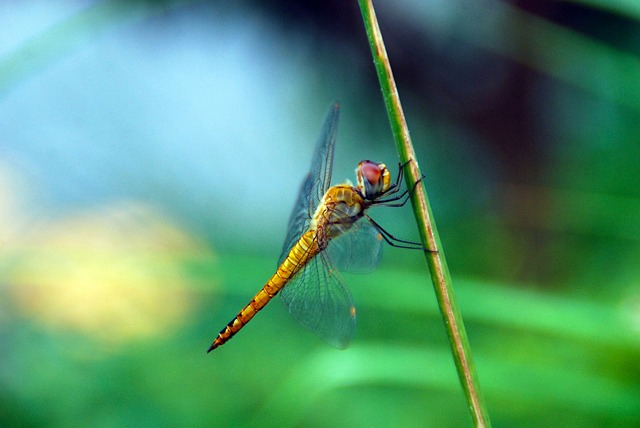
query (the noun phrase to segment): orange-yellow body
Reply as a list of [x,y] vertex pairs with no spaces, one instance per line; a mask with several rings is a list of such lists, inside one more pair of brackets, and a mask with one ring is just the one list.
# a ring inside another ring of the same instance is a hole
[[368,204],[359,190],[347,183],[330,187],[319,204],[310,224],[309,228],[292,248],[286,258],[271,278],[257,294],[219,334],[211,346],[209,352],[229,340],[261,310],[311,259],[326,248],[330,240],[347,231],[358,220],[362,217]]

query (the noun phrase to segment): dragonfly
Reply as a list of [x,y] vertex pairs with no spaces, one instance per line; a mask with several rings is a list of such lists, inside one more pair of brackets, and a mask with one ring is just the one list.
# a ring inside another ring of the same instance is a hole
[[343,349],[349,345],[354,335],[356,324],[356,311],[353,299],[339,271],[364,273],[372,271],[381,260],[383,240],[396,247],[424,250],[421,244],[396,238],[379,225],[366,212],[372,206],[400,207],[405,204],[418,183],[410,190],[400,191],[404,165],[400,165],[397,179],[392,183],[390,172],[384,164],[366,160],[359,162],[356,171],[357,182],[355,186],[350,181],[330,187],[340,105],[336,101],[330,108],[315,148],[310,171],[305,178],[298,194],[289,222],[287,234],[276,272],[250,302],[220,331],[207,352],[224,344],[242,329],[278,292],[288,312],[302,325],[333,346]]

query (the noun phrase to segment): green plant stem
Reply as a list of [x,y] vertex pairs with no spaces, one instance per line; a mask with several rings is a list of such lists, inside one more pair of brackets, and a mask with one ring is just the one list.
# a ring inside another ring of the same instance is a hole
[[[412,196],[412,204],[425,252],[440,310],[449,339],[458,374],[475,426],[482,427],[490,426],[489,416],[480,390],[463,321],[455,299],[452,283],[426,194],[424,186],[419,184]],[[402,164],[407,163],[406,188],[412,188],[422,175],[415,154],[386,51],[371,0],[359,0],[360,7],[387,111],[400,158]]]

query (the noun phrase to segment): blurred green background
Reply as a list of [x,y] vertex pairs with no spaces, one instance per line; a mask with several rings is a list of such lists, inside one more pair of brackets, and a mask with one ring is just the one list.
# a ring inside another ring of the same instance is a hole
[[[397,157],[356,2],[30,1],[0,2],[0,420],[1,426],[306,426],[455,427],[471,425],[421,253],[388,248],[379,270],[369,275],[344,275],[358,305],[358,332],[350,349],[334,350],[294,323],[280,303],[271,304],[229,344],[206,355],[212,339],[274,272],[297,189],[309,166],[313,147],[329,104],[337,98],[342,106],[333,183],[350,178],[359,159],[373,159],[395,166]],[[380,22],[468,332],[480,380],[494,426],[640,426],[640,4],[636,0],[510,1],[375,1]],[[371,215],[398,237],[418,239],[410,209],[373,209]]]

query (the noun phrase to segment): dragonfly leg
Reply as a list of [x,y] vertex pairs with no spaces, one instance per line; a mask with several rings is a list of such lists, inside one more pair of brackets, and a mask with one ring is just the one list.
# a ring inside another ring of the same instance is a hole
[[[385,198],[387,196],[396,194],[400,189],[404,174],[404,167],[414,160],[410,158],[407,162],[403,163],[398,163],[398,175],[395,181],[392,183],[384,194]],[[399,196],[393,198],[389,198],[386,200],[392,201],[397,200],[403,197],[406,193],[406,191]]]
[[397,238],[387,231],[379,224],[375,221],[368,215],[364,214],[366,218],[375,228],[380,234],[385,241],[390,245],[394,247],[414,250],[431,251],[424,247],[421,243],[405,240]]
[[[418,185],[425,177],[423,174],[420,179],[415,182],[411,189],[406,190],[399,195],[388,198],[375,200],[373,204],[377,205],[381,205],[389,207],[400,207],[405,205],[411,196],[415,191]],[[391,193],[394,193],[398,190],[396,190]]]
[[398,175],[396,179],[393,184],[392,183],[385,193],[385,195],[391,195],[396,193],[399,191],[403,176],[404,172],[403,169],[409,162],[409,161],[403,164],[398,163]]

